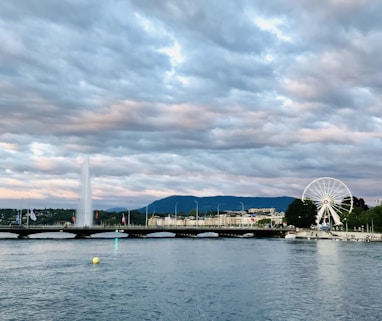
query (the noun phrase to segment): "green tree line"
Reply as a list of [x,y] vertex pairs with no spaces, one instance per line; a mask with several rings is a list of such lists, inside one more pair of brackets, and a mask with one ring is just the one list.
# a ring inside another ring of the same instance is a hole
[[[344,212],[339,214],[341,221],[345,226],[347,222],[348,229],[352,229],[361,227],[372,226],[376,232],[382,232],[382,206],[377,206],[373,208],[369,208],[365,202],[364,199],[353,196],[353,209],[351,213]],[[295,199],[289,206],[285,214],[285,218],[288,225],[293,225],[297,227],[306,228],[316,224],[317,209],[314,203],[307,201],[304,202],[300,199]]]

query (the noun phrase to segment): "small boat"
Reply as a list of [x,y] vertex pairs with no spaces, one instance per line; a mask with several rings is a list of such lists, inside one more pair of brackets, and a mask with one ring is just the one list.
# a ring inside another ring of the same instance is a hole
[[296,234],[292,233],[289,233],[285,235],[285,239],[296,239]]
[[241,236],[244,238],[249,238],[254,237],[254,233],[246,233]]

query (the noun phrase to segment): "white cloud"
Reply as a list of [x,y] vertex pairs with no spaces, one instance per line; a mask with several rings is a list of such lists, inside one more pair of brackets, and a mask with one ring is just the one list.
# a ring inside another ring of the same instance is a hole
[[263,17],[259,16],[254,19],[257,26],[262,30],[268,31],[273,34],[280,40],[288,42],[293,42],[290,36],[285,35],[280,27],[281,26],[283,25],[283,21],[279,18],[275,18]]

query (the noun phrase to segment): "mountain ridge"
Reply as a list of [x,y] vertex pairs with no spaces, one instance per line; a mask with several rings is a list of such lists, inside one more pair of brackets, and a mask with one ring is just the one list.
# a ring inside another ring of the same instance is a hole
[[[198,207],[198,213],[205,213],[211,211],[217,211],[219,206],[219,211],[222,212],[230,210],[237,211],[242,209],[247,210],[250,208],[276,208],[276,211],[281,212],[285,212],[290,204],[297,198],[288,196],[270,197],[252,197],[230,196],[210,196],[200,197],[189,195],[173,195],[153,202],[147,206],[147,210],[149,213],[164,214],[181,213],[185,213],[187,214]],[[142,213],[146,213],[146,207],[143,207],[136,210]]]

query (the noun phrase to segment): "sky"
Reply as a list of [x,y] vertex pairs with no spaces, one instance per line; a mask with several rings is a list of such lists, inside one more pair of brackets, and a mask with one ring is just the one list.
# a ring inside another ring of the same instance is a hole
[[354,195],[372,205],[382,197],[381,177],[382,163],[382,30],[381,1],[345,0],[262,1],[236,0],[131,0],[119,1],[61,0],[2,0],[0,6],[0,208],[75,208],[79,202],[81,164],[89,156],[92,190],[93,207],[103,209],[114,207],[138,208],[170,195],[216,196],[221,195],[265,197],[288,196],[300,198],[306,186],[317,178],[332,177],[344,183]]

